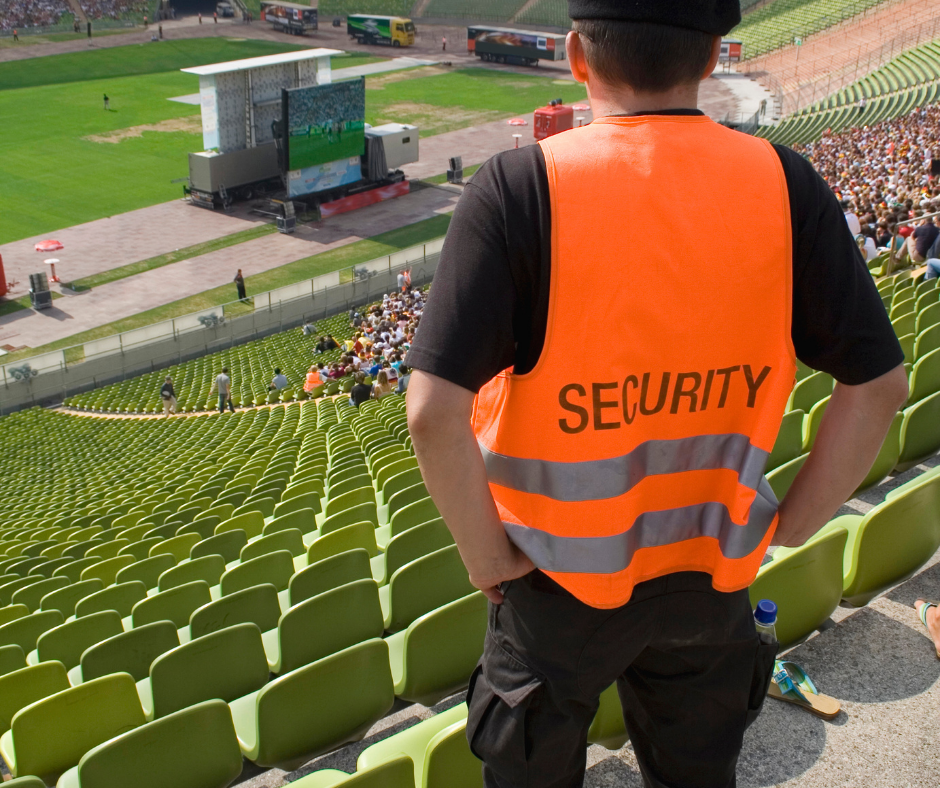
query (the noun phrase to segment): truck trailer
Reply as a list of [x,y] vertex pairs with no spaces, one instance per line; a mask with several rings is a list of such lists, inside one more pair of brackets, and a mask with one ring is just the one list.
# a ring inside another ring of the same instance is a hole
[[262,21],[267,21],[275,28],[291,34],[302,35],[309,31],[316,31],[318,27],[318,13],[316,0],[312,2],[310,6],[278,0],[262,0],[260,7]]
[[548,33],[484,26],[469,26],[468,31],[468,51],[485,61],[505,64],[535,66],[541,60],[565,60],[565,36]]
[[367,14],[356,14],[347,16],[347,34],[361,44],[384,45],[395,47],[410,46],[414,45],[415,28],[411,19],[403,17],[371,15]]

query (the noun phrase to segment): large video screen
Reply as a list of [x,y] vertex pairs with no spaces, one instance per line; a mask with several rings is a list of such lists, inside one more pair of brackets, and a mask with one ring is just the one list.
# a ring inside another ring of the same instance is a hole
[[286,126],[288,138],[288,169],[294,171],[317,165],[362,155],[364,151],[365,85],[364,78],[349,81],[287,90]]

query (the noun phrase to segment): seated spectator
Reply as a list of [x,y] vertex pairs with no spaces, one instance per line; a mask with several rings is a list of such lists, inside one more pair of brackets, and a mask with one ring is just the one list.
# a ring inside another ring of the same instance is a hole
[[312,336],[315,330],[314,326],[309,323],[309,321],[305,321],[302,327],[302,334],[305,336]]
[[393,388],[389,381],[385,370],[380,370],[376,382],[372,388],[372,399],[379,400],[393,393]]
[[289,382],[286,376],[282,374],[280,368],[275,368],[274,373],[275,373],[271,383],[268,388],[269,391],[277,390],[279,391],[288,387]]
[[912,235],[908,240],[908,253],[912,260],[917,263],[922,263],[926,262],[928,252],[936,241],[940,230],[934,223],[927,219],[922,219],[915,228]]
[[365,375],[358,371],[355,376],[355,384],[350,392],[350,403],[357,408],[364,402],[369,401],[372,391],[372,387],[365,383]]
[[406,366],[403,363],[400,368],[400,375],[396,391],[399,395],[403,395],[407,390],[411,375],[410,369]]
[[326,337],[321,336],[316,346],[315,345],[314,353],[319,354],[326,353],[327,349]]
[[340,347],[332,335],[327,335],[325,341],[325,345],[326,351],[337,349]]
[[[308,370],[305,379],[304,390],[307,394],[311,393],[316,386],[321,385],[321,381],[316,366],[311,366]],[[321,364],[319,366],[321,370],[324,365]]]

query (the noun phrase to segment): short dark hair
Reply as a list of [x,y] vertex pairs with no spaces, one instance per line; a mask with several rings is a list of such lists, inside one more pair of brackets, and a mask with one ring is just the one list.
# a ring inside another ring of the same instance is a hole
[[223,366],[222,370],[221,370],[223,374],[227,374],[228,373],[228,369],[224,367]]
[[580,34],[587,62],[592,71],[604,82],[610,84],[627,83],[635,92],[646,93],[664,92],[680,85],[699,82],[711,58],[714,36],[698,31],[653,23],[595,19],[582,19],[573,21],[573,29]]
[[275,368],[274,371],[275,375],[277,375],[281,374],[281,370],[279,368]]

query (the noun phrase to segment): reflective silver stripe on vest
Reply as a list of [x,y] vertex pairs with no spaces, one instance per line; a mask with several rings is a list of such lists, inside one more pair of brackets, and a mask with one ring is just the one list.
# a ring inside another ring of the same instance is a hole
[[731,434],[701,435],[679,439],[646,441],[627,454],[610,459],[570,462],[517,458],[495,453],[479,443],[489,481],[504,487],[522,492],[542,495],[560,501],[573,502],[614,498],[626,493],[648,476],[700,470],[726,469],[736,471],[743,486],[756,490],[761,481],[769,453],[752,445],[747,435]]
[[629,531],[605,537],[572,537],[556,536],[541,530],[514,523],[502,522],[509,537],[540,569],[556,572],[610,574],[620,572],[628,568],[637,550],[642,548],[666,546],[705,536],[717,539],[722,553],[726,559],[739,559],[749,555],[760,545],[773,521],[777,510],[777,500],[768,482],[762,478],[746,525],[738,525],[732,522],[725,504],[713,502],[660,511],[647,512],[639,516]]

